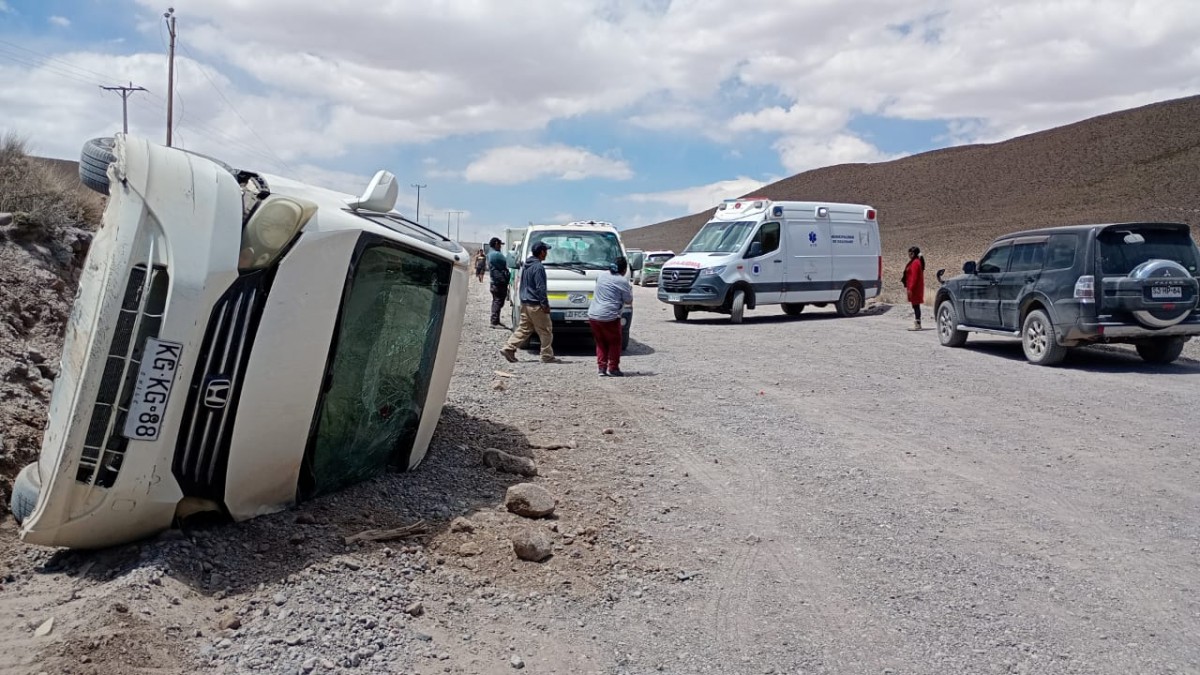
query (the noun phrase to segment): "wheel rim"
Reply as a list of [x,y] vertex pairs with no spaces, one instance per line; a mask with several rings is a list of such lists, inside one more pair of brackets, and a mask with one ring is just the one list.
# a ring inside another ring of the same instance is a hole
[[1026,328],[1026,343],[1028,351],[1038,357],[1044,354],[1047,348],[1047,333],[1045,325],[1040,319],[1036,317],[1030,320]]
[[943,306],[938,315],[939,331],[941,336],[944,340],[948,340],[951,336],[953,330],[951,313],[948,307]]
[[855,288],[848,291],[845,304],[848,312],[853,314],[858,312],[861,303],[859,293]]

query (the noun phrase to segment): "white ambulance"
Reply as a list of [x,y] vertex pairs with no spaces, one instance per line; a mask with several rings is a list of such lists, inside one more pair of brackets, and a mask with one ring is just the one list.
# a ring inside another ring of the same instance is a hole
[[760,196],[726,200],[719,205],[712,220],[703,226],[683,252],[669,260],[662,269],[658,289],[658,300],[671,304],[677,321],[686,321],[691,311],[705,311],[729,314],[733,323],[741,323],[745,310],[779,303],[786,314],[797,315],[809,304],[820,307],[833,302],[840,316],[853,316],[861,310],[866,299],[877,297],[881,291],[882,261],[877,212],[871,206],[824,202],[772,201]]
[[[628,257],[618,229],[610,222],[590,220],[570,222],[564,225],[532,225],[522,230],[508,231],[509,245],[515,247],[508,259],[509,265],[515,271],[510,289],[512,304],[512,324],[513,328],[519,323],[520,271],[534,244],[542,242],[551,247],[544,262],[547,278],[547,292],[555,336],[562,333],[581,333],[591,335],[587,314],[598,276],[609,273],[609,267],[619,255]],[[622,312],[622,349],[628,346],[633,315],[632,305],[627,305]],[[635,270],[639,265],[633,260],[629,266]]]

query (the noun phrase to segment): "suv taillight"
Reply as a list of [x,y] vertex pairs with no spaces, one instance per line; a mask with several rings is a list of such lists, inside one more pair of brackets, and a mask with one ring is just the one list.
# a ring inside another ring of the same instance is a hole
[[1082,302],[1095,302],[1095,281],[1094,276],[1090,275],[1079,276],[1075,284],[1074,291],[1074,298]]

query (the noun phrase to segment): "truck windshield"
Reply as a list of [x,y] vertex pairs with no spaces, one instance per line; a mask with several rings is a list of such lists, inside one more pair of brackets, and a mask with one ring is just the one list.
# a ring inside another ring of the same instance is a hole
[[[1132,226],[1128,227],[1119,226],[1103,230],[1098,236],[1102,273],[1107,276],[1126,276],[1137,266],[1149,260],[1156,259],[1170,260],[1180,264],[1193,275],[1197,274],[1198,266],[1197,251],[1187,229],[1175,227]],[[1125,243],[1125,237],[1132,233],[1140,234],[1144,239],[1143,243]]]
[[623,253],[616,233],[609,231],[551,230],[534,232],[530,237],[531,245],[540,241],[550,246],[544,265],[551,267],[571,267],[587,269],[608,269],[610,264]]
[[712,221],[703,226],[684,251],[684,253],[710,252],[731,253],[738,251],[755,225],[755,221],[746,221],[726,222]]

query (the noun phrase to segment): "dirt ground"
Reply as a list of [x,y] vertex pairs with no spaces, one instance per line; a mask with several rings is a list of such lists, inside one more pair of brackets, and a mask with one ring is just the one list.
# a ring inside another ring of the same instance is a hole
[[[749,312],[743,326],[703,313],[680,325],[648,289],[636,289],[634,343],[621,364],[630,377],[599,379],[587,343],[559,343],[560,364],[540,364],[532,352],[510,366],[496,352],[508,332],[486,326],[486,289],[475,284],[448,404],[429,456],[416,472],[387,476],[285,512],[241,524],[197,526],[136,545],[95,553],[58,553],[19,544],[11,518],[0,528],[0,673],[508,673],[1104,673],[1200,672],[1200,495],[1199,418],[1181,410],[1200,384],[1196,347],[1174,366],[1147,367],[1126,349],[1081,349],[1057,369],[1027,365],[1016,342],[972,337],[963,350],[941,348],[933,331],[906,332],[907,310],[882,306],[851,320],[820,309],[791,319],[771,307]],[[554,517],[532,521],[506,512],[504,490],[523,480],[542,485],[559,500]],[[480,452],[488,446],[536,460],[537,478],[501,474],[480,464]],[[533,530],[550,537],[554,556],[541,563],[519,561],[509,538]],[[347,535],[422,522],[427,534],[388,542],[345,544]]]

